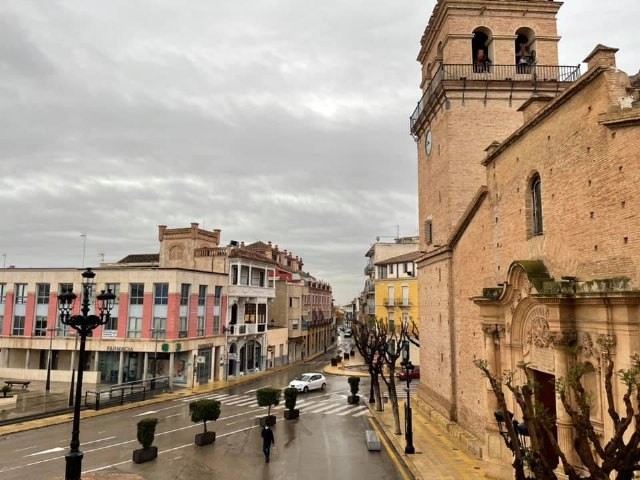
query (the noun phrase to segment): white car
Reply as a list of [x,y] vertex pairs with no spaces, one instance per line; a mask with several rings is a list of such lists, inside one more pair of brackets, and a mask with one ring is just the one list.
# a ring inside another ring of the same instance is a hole
[[295,388],[299,391],[306,393],[311,390],[315,389],[319,389],[324,390],[326,386],[326,379],[323,374],[317,373],[305,373],[290,382],[289,387]]

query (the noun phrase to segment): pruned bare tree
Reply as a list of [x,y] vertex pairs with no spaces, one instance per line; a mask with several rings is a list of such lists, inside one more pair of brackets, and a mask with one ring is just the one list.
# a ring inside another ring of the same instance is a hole
[[[514,458],[513,466],[517,480],[525,480],[525,463],[534,474],[536,479],[557,479],[556,475],[548,463],[545,449],[551,448],[561,461],[564,474],[571,480],[609,480],[614,475],[616,480],[632,480],[636,471],[640,471],[640,356],[632,355],[630,369],[614,371],[614,363],[611,352],[614,342],[611,337],[604,337],[598,340],[602,358],[607,411],[613,425],[613,435],[606,443],[591,421],[592,397],[582,384],[586,366],[577,361],[575,349],[567,348],[571,361],[566,378],[556,378],[556,393],[569,417],[574,431],[574,450],[583,466],[580,470],[570,463],[553,435],[555,419],[551,418],[535,397],[537,387],[532,372],[524,362],[517,366],[525,373],[526,383],[520,386],[513,384],[514,373],[508,370],[499,376],[490,371],[486,360],[476,360],[475,364],[489,380],[503,418],[509,418],[503,387],[507,387],[522,410],[524,422],[530,435],[530,446],[525,448],[521,445],[513,424],[506,422]],[[622,399],[625,411],[621,414],[617,409],[613,382],[615,374],[623,388]],[[582,474],[584,468],[588,471],[588,476]],[[541,441],[545,434],[548,442]]]

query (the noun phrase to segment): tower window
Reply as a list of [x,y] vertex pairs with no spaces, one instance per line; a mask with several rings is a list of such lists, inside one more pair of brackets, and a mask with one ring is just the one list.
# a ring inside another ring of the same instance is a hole
[[472,45],[472,55],[473,71],[477,73],[480,72],[488,72],[490,68],[491,60],[489,56],[489,46],[491,32],[480,27],[473,32]]
[[516,31],[515,50],[515,64],[517,69],[517,73],[524,73],[522,74],[530,73],[530,67],[536,63],[536,52],[532,48],[532,42],[534,35],[533,31],[528,28],[521,28]]
[[541,180],[539,174],[537,173],[531,178],[530,192],[532,231],[533,235],[541,235],[543,231],[542,203],[541,192]]
[[426,220],[425,223],[425,241],[427,245],[431,245],[433,241],[432,236],[432,220]]

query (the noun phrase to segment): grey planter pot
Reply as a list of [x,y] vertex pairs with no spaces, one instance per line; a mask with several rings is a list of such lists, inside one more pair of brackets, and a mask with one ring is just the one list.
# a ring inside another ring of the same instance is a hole
[[272,415],[260,418],[260,426],[263,427],[266,425],[270,426],[270,427],[276,424],[276,416]]
[[148,447],[150,448],[144,449],[145,448],[134,450],[133,453],[133,462],[137,464],[148,462],[156,459],[158,455],[158,447],[154,446]]
[[203,433],[197,434],[195,436],[195,444],[198,446],[202,446],[214,443],[216,438],[216,433],[214,432],[205,432],[207,433]]
[[291,410],[285,410],[284,413],[284,418],[288,420],[291,420],[299,418],[299,413],[300,413],[299,409],[295,409]]
[[353,396],[348,396],[348,404],[356,405],[359,404],[360,400],[360,397],[357,395],[351,395]]

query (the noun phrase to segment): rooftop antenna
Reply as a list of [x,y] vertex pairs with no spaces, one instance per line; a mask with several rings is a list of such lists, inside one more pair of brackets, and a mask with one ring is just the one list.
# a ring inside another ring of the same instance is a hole
[[6,268],[6,260],[7,254],[5,253],[2,254],[3,258],[3,268]]
[[400,238],[399,235],[400,226],[399,225],[395,225],[396,227],[396,240]]
[[82,259],[82,263],[81,267],[84,268],[85,264],[86,243],[87,234],[85,233],[81,233],[80,236],[81,237],[83,238],[83,242]]
[[105,254],[102,252],[101,252],[97,255],[99,255],[101,259],[101,263],[104,263]]

